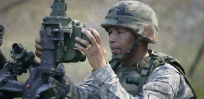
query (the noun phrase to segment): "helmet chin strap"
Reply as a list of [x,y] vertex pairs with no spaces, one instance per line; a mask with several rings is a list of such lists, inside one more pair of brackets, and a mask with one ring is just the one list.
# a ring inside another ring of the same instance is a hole
[[130,54],[130,53],[134,51],[134,50],[137,45],[141,46],[142,44],[139,42],[144,38],[140,35],[137,35],[137,37],[138,37],[134,43],[127,52],[123,55],[118,55],[114,54],[113,53],[112,58],[118,61],[119,62],[121,62],[127,59],[127,58]]

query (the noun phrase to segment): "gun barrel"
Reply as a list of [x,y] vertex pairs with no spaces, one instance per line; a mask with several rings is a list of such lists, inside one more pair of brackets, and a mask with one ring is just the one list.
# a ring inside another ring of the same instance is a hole
[[15,53],[17,53],[21,52],[22,48],[22,46],[18,45],[20,44],[15,43],[12,45],[12,49],[13,49]]

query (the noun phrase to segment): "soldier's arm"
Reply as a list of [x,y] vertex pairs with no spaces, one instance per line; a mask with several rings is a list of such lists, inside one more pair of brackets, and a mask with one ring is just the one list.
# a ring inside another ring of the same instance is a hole
[[116,75],[113,71],[110,65],[111,64],[105,64],[107,65],[103,67],[96,71],[95,71],[92,73],[95,80],[98,84],[99,93],[101,98],[104,99],[139,99],[139,96],[133,96],[128,93],[127,92],[121,85],[119,81],[119,80]]
[[190,88],[186,83],[184,78],[174,67],[169,64],[164,64],[166,65],[160,66],[153,71],[151,75],[147,78],[146,83],[143,87],[143,93],[142,91],[143,96],[145,99],[151,97],[155,97],[157,99],[175,99],[173,98],[180,99],[190,99],[193,95]]
[[80,84],[76,85],[78,84],[75,84],[72,80],[71,83],[71,98],[68,99],[100,99],[100,97],[98,91],[98,85],[95,81],[93,77],[91,77],[89,78]]

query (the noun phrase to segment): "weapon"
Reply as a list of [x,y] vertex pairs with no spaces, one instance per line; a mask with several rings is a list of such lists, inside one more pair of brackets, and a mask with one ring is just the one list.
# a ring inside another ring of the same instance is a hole
[[[20,44],[14,43],[12,46],[12,50],[11,48],[10,53],[11,57],[16,61],[12,62],[9,61],[5,63],[0,71],[0,98],[3,99],[12,99],[16,97],[22,97],[23,88],[25,84],[26,83],[17,81],[17,75],[21,75],[22,73],[26,73],[29,66],[37,66],[40,64],[35,61],[35,56],[33,52],[27,52],[26,48]],[[2,56],[3,52],[1,54],[0,52],[0,56]]]
[[82,61],[82,63],[85,59],[85,54],[75,48],[75,43],[78,43],[75,41],[75,37],[79,37],[86,40],[90,42],[88,38],[83,34],[81,32],[82,28],[86,29],[86,23],[80,24],[81,23],[77,20],[73,20],[71,17],[67,17],[67,15],[65,12],[67,9],[67,5],[65,2],[65,0],[54,0],[52,7],[51,5],[52,11],[50,15],[51,16],[47,16],[43,19],[44,23],[42,23],[43,27],[42,25],[40,32],[41,38],[41,45],[44,50],[53,50],[54,52],[54,62],[59,63],[65,63]]
[[[26,48],[23,45],[15,43],[12,45],[12,49],[10,50],[10,54],[13,59],[15,60],[14,62],[8,61],[7,57],[6,57],[0,47],[0,98],[1,99],[12,99],[16,97],[22,97],[23,88],[25,84],[26,83],[17,81],[17,75],[21,75],[22,73],[26,73],[29,66],[37,66],[40,64],[35,61],[35,54],[34,56],[33,52],[27,52]],[[0,45],[1,47],[2,41],[2,40],[4,32],[4,28],[1,24],[0,26]]]
[[23,45],[15,43],[12,45],[12,49],[10,50],[10,54],[13,59],[16,60],[18,60],[14,63],[18,66],[13,67],[12,71],[10,71],[14,74],[22,75],[20,74],[25,73],[27,73],[28,66],[32,65],[33,66],[37,66],[40,64],[35,61],[35,56],[33,52],[32,51],[28,52],[27,51],[26,49]]
[[40,32],[41,40],[41,44],[43,51],[40,66],[34,67],[30,67],[30,76],[28,80],[26,82],[23,91],[23,99],[53,99],[51,98],[60,99],[64,99],[69,91],[69,85],[64,78],[67,78],[62,68],[56,68],[55,63],[65,63],[83,61],[85,60],[85,54],[79,50],[74,46],[77,42],[75,41],[75,37],[80,37],[90,42],[88,38],[83,34],[81,32],[82,28],[86,29],[86,25],[84,24],[80,24],[80,22],[76,20],[74,20],[70,17],[67,17],[67,15],[65,12],[67,8],[67,3],[66,5],[65,0],[54,0],[52,7],[51,5],[52,11],[50,15],[51,16],[46,16],[43,20],[42,26]]

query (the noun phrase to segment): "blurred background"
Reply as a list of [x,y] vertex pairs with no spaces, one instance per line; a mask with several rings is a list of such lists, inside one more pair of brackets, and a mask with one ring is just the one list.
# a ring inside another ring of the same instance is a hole
[[[204,58],[204,0],[137,0],[149,5],[153,8],[157,15],[159,22],[159,35],[157,44],[150,44],[149,48],[157,52],[162,52],[177,58],[186,71],[186,75],[195,91],[199,99],[204,99]],[[3,43],[1,47],[3,51],[11,62],[12,60],[9,54],[11,47],[13,43],[18,43],[23,44],[28,49],[26,50],[35,52],[35,38],[39,38],[39,31],[41,27],[42,20],[45,16],[49,16],[51,11],[50,7],[54,0],[0,0],[0,25],[3,25],[5,29],[5,34],[3,39]],[[106,15],[110,7],[121,0],[65,0],[68,6],[67,15],[72,18],[81,22],[87,22],[87,27],[94,28],[101,32],[101,37],[103,45],[107,51],[106,60],[108,62],[111,58],[111,53],[109,48],[108,39],[108,34],[100,27],[100,23],[103,22]],[[86,76],[92,71],[92,69],[87,60],[84,62],[64,64],[66,69],[66,74],[71,76],[71,79],[76,83],[81,83]],[[17,80],[25,82],[29,76],[29,74],[24,74],[19,76]],[[37,58],[38,62],[41,60]]]

